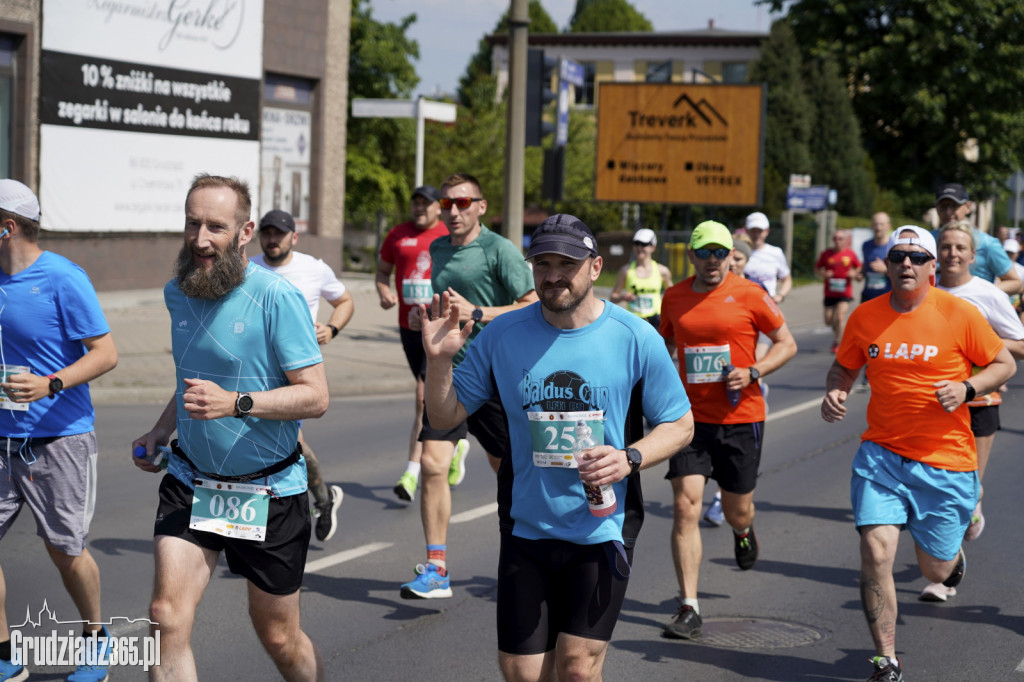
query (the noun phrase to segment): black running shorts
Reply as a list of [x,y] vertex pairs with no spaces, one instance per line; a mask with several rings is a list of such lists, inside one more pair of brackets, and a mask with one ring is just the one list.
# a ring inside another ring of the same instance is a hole
[[171,474],[163,476],[159,491],[159,503],[153,535],[177,537],[203,548],[217,552],[224,551],[230,571],[247,579],[264,592],[276,595],[290,595],[301,587],[310,538],[311,522],[308,499],[306,492],[281,498],[272,498],[269,503],[267,540],[260,542],[224,537],[218,534],[189,529],[193,491]]
[[[613,565],[616,552],[611,543],[581,545],[553,539],[528,540],[501,532],[498,578],[497,610],[498,647],[501,652],[516,655],[532,655],[554,650],[558,635],[562,633],[606,642],[610,640],[624,600],[628,579],[620,576]],[[626,548],[626,556],[631,566],[633,559],[633,549]]]
[[468,417],[468,429],[488,454],[500,458],[510,457],[511,453],[507,415],[501,402],[497,399],[491,399],[482,405],[478,410]]
[[984,406],[968,406],[971,420],[971,428],[972,434],[976,437],[985,437],[993,435],[1001,428],[998,405],[988,405]]
[[717,424],[696,422],[693,439],[690,444],[670,459],[666,479],[689,475],[700,475],[716,480],[722,490],[736,494],[746,494],[755,490],[762,448],[764,422],[733,424]]

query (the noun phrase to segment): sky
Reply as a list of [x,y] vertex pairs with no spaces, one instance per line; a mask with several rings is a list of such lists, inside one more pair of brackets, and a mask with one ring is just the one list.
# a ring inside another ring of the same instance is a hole
[[[396,23],[405,16],[415,13],[418,18],[406,34],[419,43],[420,59],[416,64],[420,82],[414,94],[429,96],[437,92],[455,93],[458,81],[463,74],[482,37],[492,31],[510,4],[510,0],[370,0],[373,18],[380,22]],[[766,7],[754,5],[754,0],[715,0],[711,3],[694,0],[630,0],[632,6],[649,19],[656,32],[684,31],[707,28],[709,19],[713,19],[715,27],[728,30],[768,32],[773,18]],[[565,29],[575,8],[576,0],[540,0],[559,29]]]

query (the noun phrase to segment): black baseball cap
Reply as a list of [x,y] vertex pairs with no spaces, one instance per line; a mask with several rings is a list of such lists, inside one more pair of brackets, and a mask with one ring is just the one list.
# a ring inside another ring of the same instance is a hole
[[527,259],[543,254],[554,253],[578,260],[597,256],[596,241],[590,228],[577,217],[566,214],[556,214],[546,219],[532,234]]
[[437,202],[440,198],[440,193],[438,189],[430,185],[423,185],[413,190],[411,197],[421,196],[431,202]]
[[935,203],[937,204],[943,199],[950,199],[954,201],[960,206],[970,200],[966,189],[963,185],[956,183],[948,183],[940,186],[936,193]]
[[281,230],[294,232],[296,229],[294,221],[290,214],[282,210],[275,209],[268,212],[264,215],[260,222],[260,228],[267,226],[273,227]]

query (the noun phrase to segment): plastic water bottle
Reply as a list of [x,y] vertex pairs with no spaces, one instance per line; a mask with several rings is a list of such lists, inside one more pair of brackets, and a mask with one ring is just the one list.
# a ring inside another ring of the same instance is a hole
[[[583,484],[590,512],[595,516],[602,517],[610,515],[616,511],[617,505],[613,487],[609,485],[594,486]],[[593,439],[591,429],[584,420],[577,420],[575,428],[576,437],[573,448],[573,456],[578,465],[581,460],[581,455],[583,451],[596,447],[597,443]]]
[[144,459],[148,462],[163,469],[167,469],[169,462],[169,458],[172,451],[170,447],[165,445],[161,445],[155,446],[152,454],[147,457],[145,446],[139,445],[134,449],[133,454],[136,458]]
[[736,407],[741,399],[741,390],[737,389],[728,389],[728,374],[736,368],[731,364],[725,364],[722,369],[723,382],[726,382],[726,391],[728,399],[732,407]]

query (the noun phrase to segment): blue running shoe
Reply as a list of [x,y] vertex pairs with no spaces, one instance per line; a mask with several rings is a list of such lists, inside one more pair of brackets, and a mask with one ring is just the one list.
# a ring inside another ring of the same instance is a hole
[[725,519],[721,501],[721,493],[717,491],[703,517],[705,521],[715,526],[721,526]]
[[22,665],[14,665],[12,661],[0,659],[0,682],[21,682],[29,678],[29,672],[27,667]]
[[106,682],[108,679],[109,656],[111,648],[109,629],[104,625],[98,637],[91,637],[85,638],[87,651],[86,665],[79,666],[67,679],[68,682]]
[[416,566],[417,578],[401,586],[401,597],[407,599],[424,599],[447,598],[452,597],[452,591],[450,587],[450,578],[448,574],[441,575],[438,567],[429,563],[425,565],[420,564]]

